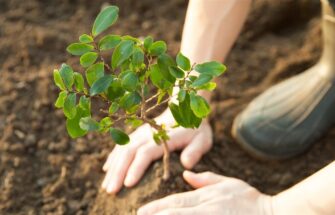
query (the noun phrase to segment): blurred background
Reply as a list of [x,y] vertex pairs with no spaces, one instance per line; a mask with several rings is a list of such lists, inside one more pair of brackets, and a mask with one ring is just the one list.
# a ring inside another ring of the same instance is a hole
[[[62,112],[53,108],[58,91],[53,83],[52,71],[65,61],[80,71],[77,63],[78,59],[69,55],[65,50],[68,44],[79,39],[79,35],[89,32],[95,17],[103,5],[110,4],[120,6],[120,16],[118,22],[110,31],[114,34],[130,35],[138,37],[150,35],[155,38],[167,41],[170,54],[175,55],[179,50],[182,29],[188,1],[182,0],[110,0],[0,0],[0,214],[128,214],[145,202],[170,193],[191,189],[184,184],[180,176],[181,170],[176,152],[173,157],[176,167],[173,171],[174,179],[171,183],[156,186],[151,179],[159,165],[153,167],[146,178],[146,183],[153,184],[154,189],[144,190],[140,186],[134,189],[137,195],[125,193],[116,198],[107,196],[100,191],[99,187],[104,175],[100,168],[113,146],[107,136],[90,135],[76,140],[70,139],[66,132],[65,119]],[[271,194],[277,193],[306,177],[334,159],[335,149],[331,145],[335,139],[334,129],[308,152],[294,159],[282,162],[265,163],[252,158],[239,148],[231,137],[230,132],[232,120],[251,100],[265,89],[277,82],[303,71],[315,63],[320,55],[321,50],[320,13],[320,4],[318,0],[254,0],[251,11],[242,33],[225,63],[229,69],[226,75],[218,81],[220,88],[215,91],[213,99],[213,112],[210,118],[215,134],[215,144],[211,151],[195,169],[197,171],[209,170],[245,180],[264,192]]]

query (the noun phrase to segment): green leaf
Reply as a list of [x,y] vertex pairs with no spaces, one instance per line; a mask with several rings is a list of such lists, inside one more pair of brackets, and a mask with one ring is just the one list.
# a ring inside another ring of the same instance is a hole
[[74,82],[76,89],[78,92],[82,92],[84,89],[84,79],[82,75],[80,73],[74,72]]
[[81,96],[79,102],[79,107],[86,112],[90,114],[91,110],[91,105],[90,98],[89,98],[85,96]]
[[126,94],[121,98],[120,103],[120,105],[123,109],[127,110],[131,110],[131,109],[139,104],[140,104],[141,100],[141,96],[136,92],[131,92]]
[[63,108],[65,100],[67,96],[67,92],[65,91],[61,91],[63,92],[60,92],[58,97],[55,103],[55,107],[59,108]]
[[206,100],[202,97],[197,95],[193,92],[191,93],[190,94],[190,105],[193,112],[197,117],[202,118],[206,117],[210,112],[210,108]]
[[163,41],[157,41],[153,43],[152,43],[149,48],[148,50],[149,54],[154,56],[158,56],[166,52],[167,48],[166,43]]
[[90,35],[84,34],[79,37],[79,41],[82,43],[89,43],[93,42],[93,39]]
[[125,40],[127,41],[122,41],[115,49],[112,56],[112,68],[114,69],[118,67],[124,62],[132,55],[133,51],[134,42],[129,40]]
[[141,66],[143,64],[144,60],[144,54],[142,50],[138,47],[135,47],[133,52],[132,59],[132,64],[135,68]]
[[121,38],[124,40],[129,40],[139,44],[142,43],[140,42],[142,41],[137,38],[133,37],[129,35],[126,35]]
[[77,56],[82,55],[88,52],[93,50],[95,48],[91,45],[82,43],[73,43],[69,45],[66,49],[70,54],[75,55]]
[[101,51],[115,48],[121,41],[121,37],[117,35],[107,35],[103,37],[99,42],[99,48]]
[[126,90],[132,92],[130,91],[135,91],[137,87],[138,82],[138,78],[136,74],[133,72],[129,72],[121,78],[121,83],[122,87],[126,89]]
[[80,64],[84,67],[88,67],[92,65],[97,60],[98,56],[99,55],[95,52],[88,52],[84,54],[80,57]]
[[115,102],[114,102],[110,105],[109,109],[109,113],[112,114],[116,113],[117,112],[119,108],[119,104]]
[[180,91],[178,93],[178,100],[179,102],[183,102],[185,99],[186,95],[186,91],[184,89],[180,89]]
[[203,85],[207,83],[213,79],[214,78],[210,75],[204,74],[200,74],[198,78],[191,84],[191,87],[198,87]]
[[82,130],[89,131],[95,131],[100,129],[99,123],[90,117],[85,117],[80,119],[79,125]]
[[94,64],[91,66],[86,70],[86,78],[89,85],[90,86],[97,80],[104,76],[104,63],[100,62],[102,63],[98,63]]
[[111,84],[113,81],[114,77],[111,75],[106,75],[100,78],[96,81],[93,84],[90,90],[90,95],[93,96],[101,93],[108,89],[108,88]]
[[151,46],[153,42],[153,38],[150,36],[149,36],[145,38],[143,42],[143,43],[145,50],[148,50],[150,46]]
[[110,134],[115,143],[119,145],[124,145],[130,142],[130,140],[129,136],[122,131],[118,129],[114,128],[110,128]]
[[53,73],[54,81],[57,87],[58,86],[61,90],[65,90],[66,88],[63,81],[61,76],[59,70],[55,69]]
[[80,119],[84,117],[86,117],[90,115],[90,113],[85,110],[84,110],[78,106],[77,106],[76,110],[76,114],[74,118],[72,119],[67,119],[66,123],[66,127],[69,134],[72,138],[75,138],[83,136],[88,132],[86,131],[81,129],[79,125]]
[[119,80],[115,80],[115,82],[114,80],[110,86],[107,91],[107,95],[108,99],[112,101],[113,100],[118,98],[124,95],[125,91],[122,87],[120,82]]
[[160,69],[158,65],[159,64],[153,64],[155,65],[151,65],[150,70],[150,79],[155,86],[159,88],[164,90],[169,88],[172,87],[173,84],[165,79],[161,72],[160,73]]
[[170,104],[169,107],[174,118],[178,124],[186,128],[198,128],[200,125],[202,120],[195,115],[194,114],[190,106],[190,98],[189,94],[186,94],[184,100],[181,102],[179,102],[179,106],[173,103]]
[[190,60],[180,52],[179,52],[176,57],[176,61],[178,66],[184,70],[187,71],[189,71],[191,68]]
[[115,6],[107,6],[109,7],[105,7],[98,15],[93,25],[92,32],[93,36],[96,36],[108,28],[115,23],[118,17],[119,8]]
[[99,124],[100,128],[99,131],[104,132],[106,132],[113,123],[111,119],[109,118],[111,117],[106,117],[102,119]]
[[169,66],[169,70],[172,76],[174,76],[176,78],[183,78],[185,74],[184,71],[179,68],[175,66],[171,66],[170,68]]
[[211,82],[207,83],[196,88],[199,90],[204,90],[213,91],[216,87],[216,83],[214,82]]
[[174,66],[175,66],[175,62],[174,61],[169,55],[165,54],[162,54],[158,57],[157,62],[159,66],[160,71],[164,78],[165,79],[170,82],[174,84],[176,80],[176,78],[170,74],[169,67]]
[[69,119],[73,119],[75,117],[76,113],[76,94],[74,93],[70,93],[65,99],[63,107],[64,107],[63,109],[65,116]]
[[135,118],[130,118],[132,119],[128,119],[125,121],[127,125],[131,126],[133,129],[138,127],[142,125],[143,123],[143,121],[139,119]]
[[67,88],[67,89],[71,90],[74,82],[74,73],[71,67],[66,64],[62,64],[60,69],[60,73],[59,71],[61,77],[62,77],[64,83]]
[[196,65],[195,68],[196,71],[202,74],[205,74],[213,76],[218,76],[225,72],[226,68],[224,65],[218,62],[214,61],[210,62],[208,62],[201,64]]

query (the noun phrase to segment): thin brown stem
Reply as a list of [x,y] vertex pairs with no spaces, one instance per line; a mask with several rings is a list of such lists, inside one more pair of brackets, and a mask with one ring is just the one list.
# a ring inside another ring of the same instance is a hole
[[170,176],[170,154],[167,142],[165,141],[167,140],[163,140],[162,144],[163,148],[164,155],[163,156],[163,180],[168,180]]

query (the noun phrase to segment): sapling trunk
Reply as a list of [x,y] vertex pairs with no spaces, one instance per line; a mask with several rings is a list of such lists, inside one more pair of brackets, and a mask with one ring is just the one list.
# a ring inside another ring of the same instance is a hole
[[170,154],[167,142],[166,140],[163,140],[162,143],[164,156],[163,154],[163,178],[164,180],[168,180],[170,176],[170,167],[169,163],[170,158]]

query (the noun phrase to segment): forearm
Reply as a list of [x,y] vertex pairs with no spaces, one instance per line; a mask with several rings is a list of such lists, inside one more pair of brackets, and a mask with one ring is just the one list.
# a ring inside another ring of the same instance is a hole
[[[192,63],[199,63],[216,60],[217,61],[223,62],[238,36],[245,20],[250,6],[251,0],[190,0],[185,21],[182,38],[181,47],[181,52],[185,55],[189,57]],[[209,100],[209,93],[201,93]]]
[[321,215],[326,214],[328,215],[335,214],[335,160],[333,162],[308,178],[289,189],[273,197],[273,209],[274,215],[288,214]]

